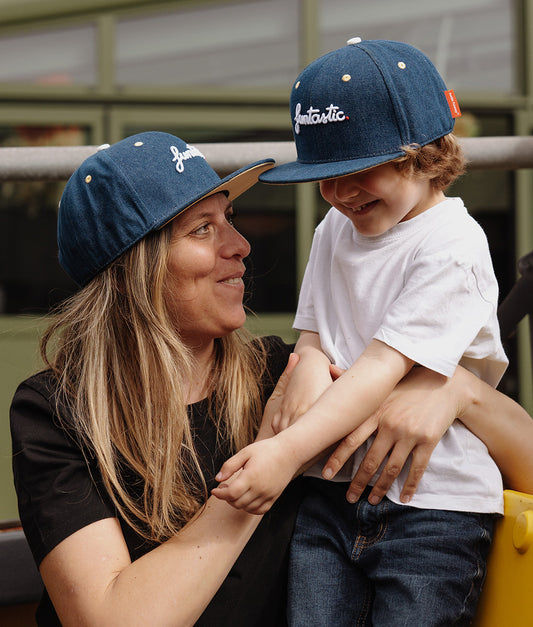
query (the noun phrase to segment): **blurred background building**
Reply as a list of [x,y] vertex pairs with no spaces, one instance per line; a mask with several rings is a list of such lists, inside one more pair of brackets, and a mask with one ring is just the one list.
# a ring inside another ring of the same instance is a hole
[[[99,145],[144,130],[164,130],[178,135],[193,143],[292,140],[288,101],[291,85],[299,70],[317,56],[342,45],[351,37],[397,39],[413,44],[428,54],[458,98],[464,115],[456,123],[456,133],[462,136],[530,135],[533,129],[533,0],[235,0],[45,0],[0,0],[0,146]],[[17,517],[11,485],[7,409],[16,384],[36,366],[36,340],[44,313],[76,288],[58,266],[55,236],[57,206],[64,182],[9,182],[0,185],[0,520]],[[252,243],[248,305],[257,315],[249,325],[262,333],[275,332],[292,339],[291,321],[314,226],[328,208],[320,199],[316,185],[256,187],[237,202],[236,225]],[[507,294],[515,278],[517,258],[533,248],[532,220],[533,184],[531,171],[470,171],[449,193],[460,195],[487,233],[502,294]],[[520,348],[515,341],[507,347],[512,362],[501,388],[517,399],[530,398],[531,390],[519,374]]]

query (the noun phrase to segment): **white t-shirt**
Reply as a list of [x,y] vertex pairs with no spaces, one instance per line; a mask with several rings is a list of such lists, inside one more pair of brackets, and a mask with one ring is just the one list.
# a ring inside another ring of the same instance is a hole
[[[361,235],[344,215],[332,207],[316,230],[310,257],[303,280],[294,327],[319,333],[322,347],[332,362],[343,368],[351,367],[373,338],[380,340],[419,364],[449,377],[459,363],[495,387],[504,373],[508,362],[502,347],[496,314],[498,297],[498,287],[485,234],[475,220],[470,216],[459,198],[448,198],[418,216],[398,224],[380,236],[368,237]],[[423,508],[481,512],[503,512],[501,476],[484,443],[456,420],[438,444],[410,505]],[[370,445],[370,439],[336,477],[337,481],[350,481]],[[404,468],[386,496],[397,502],[409,469]],[[308,474],[319,477],[323,464],[317,464]]]

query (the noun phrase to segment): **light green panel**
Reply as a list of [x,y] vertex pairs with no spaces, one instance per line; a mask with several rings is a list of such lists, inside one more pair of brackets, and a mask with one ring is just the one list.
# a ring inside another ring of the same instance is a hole
[[6,316],[0,316],[0,379],[2,383],[0,389],[0,521],[17,519],[18,515],[11,468],[11,441],[9,427],[9,409],[12,397],[19,383],[28,376],[37,370],[40,362],[38,356],[38,341],[44,325],[42,318]]
[[295,343],[298,337],[298,333],[292,327],[294,313],[281,313],[279,314],[259,314],[247,316],[247,320],[245,325],[247,329],[255,335],[265,336],[266,335],[275,335],[279,336],[287,343]]
[[285,106],[262,111],[249,107],[244,109],[228,106],[218,106],[215,116],[211,108],[205,106],[185,107],[176,105],[158,106],[147,106],[133,108],[129,107],[115,106],[109,111],[110,142],[118,141],[125,136],[125,129],[131,132],[130,126],[156,130],[169,130],[188,127],[205,128],[210,139],[205,141],[216,141],[216,132],[221,131],[240,129],[258,128],[264,131],[289,130],[290,122]]

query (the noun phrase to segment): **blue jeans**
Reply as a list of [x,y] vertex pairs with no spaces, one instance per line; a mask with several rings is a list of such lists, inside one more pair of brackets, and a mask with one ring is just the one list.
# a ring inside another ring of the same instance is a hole
[[309,479],[310,489],[300,508],[291,546],[289,577],[288,621],[292,627],[393,626],[407,625],[413,627],[468,625],[474,616],[486,570],[486,560],[492,538],[494,515],[420,509],[396,504],[385,498],[377,507],[367,503],[368,489],[355,505],[348,503],[345,496],[348,484]]

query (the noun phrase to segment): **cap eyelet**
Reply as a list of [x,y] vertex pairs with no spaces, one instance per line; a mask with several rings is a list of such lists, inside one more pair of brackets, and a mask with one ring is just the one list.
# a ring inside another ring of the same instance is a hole
[[399,61],[401,62],[397,62],[399,63],[397,64],[400,69],[406,69],[406,65],[403,61]]
[[86,183],[90,183],[92,181],[92,177],[91,175],[87,175],[85,178],[85,181]]
[[138,147],[143,145],[144,142],[143,142],[137,141],[139,142],[135,142],[134,145],[134,146]]
[[347,74],[344,74],[341,79],[343,82],[347,82],[351,80],[351,75]]
[[298,89],[300,85],[300,81],[297,81],[294,87],[294,89]]

